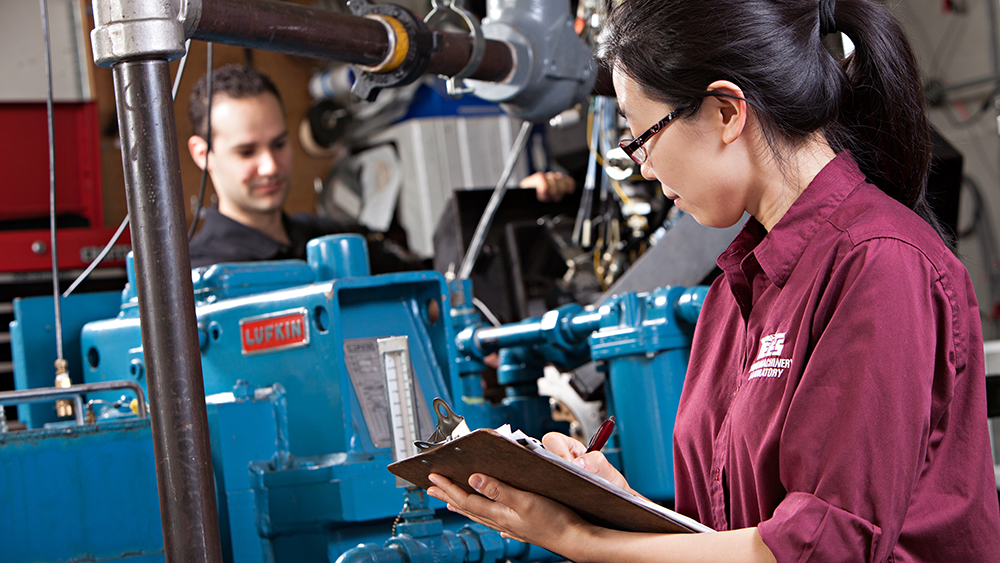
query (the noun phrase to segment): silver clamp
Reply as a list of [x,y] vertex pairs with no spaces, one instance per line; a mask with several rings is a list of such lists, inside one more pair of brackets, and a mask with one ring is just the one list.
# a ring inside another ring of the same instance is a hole
[[473,48],[469,59],[465,67],[452,77],[447,77],[446,83],[447,93],[454,98],[460,98],[463,94],[472,92],[472,89],[463,88],[459,86],[459,81],[471,76],[477,71],[483,60],[486,48],[486,40],[483,35],[479,21],[469,12],[461,6],[463,0],[432,0],[433,9],[424,19],[424,23],[432,30],[451,14],[458,16],[466,25],[473,37]]

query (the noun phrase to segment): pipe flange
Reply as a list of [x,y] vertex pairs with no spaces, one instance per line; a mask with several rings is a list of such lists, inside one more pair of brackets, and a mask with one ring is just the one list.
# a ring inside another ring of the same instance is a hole
[[483,60],[486,49],[486,40],[478,20],[469,12],[460,7],[455,6],[455,0],[441,0],[443,7],[439,5],[438,0],[432,0],[433,10],[424,18],[424,23],[433,30],[451,14],[458,16],[465,24],[473,37],[473,48],[466,66],[452,77],[446,77],[447,93],[454,98],[459,98],[464,94],[473,90],[459,86],[460,81],[473,75],[479,68]]
[[165,1],[149,1],[108,0],[107,2],[96,2],[94,8],[95,27],[91,34],[93,55],[96,65],[103,67],[110,67],[121,61],[140,58],[159,57],[174,61],[184,55],[185,20],[198,11],[186,1],[181,6],[177,0]]
[[353,15],[371,18],[381,22],[386,26],[390,45],[388,54],[381,63],[372,67],[357,67],[356,78],[352,90],[353,94],[367,101],[374,101],[381,89],[401,86],[411,83],[424,74],[429,64],[432,53],[440,49],[438,34],[431,32],[422,20],[404,8],[390,4],[374,4],[367,0],[350,0],[348,5]]

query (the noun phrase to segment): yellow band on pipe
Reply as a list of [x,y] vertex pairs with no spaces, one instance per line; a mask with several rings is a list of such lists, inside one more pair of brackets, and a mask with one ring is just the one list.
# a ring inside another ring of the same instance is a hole
[[382,62],[375,66],[371,67],[367,67],[367,70],[377,73],[387,73],[396,69],[402,64],[406,57],[410,46],[409,37],[403,24],[397,19],[392,17],[379,14],[369,14],[364,17],[380,21],[386,26],[389,33],[389,41],[390,53]]

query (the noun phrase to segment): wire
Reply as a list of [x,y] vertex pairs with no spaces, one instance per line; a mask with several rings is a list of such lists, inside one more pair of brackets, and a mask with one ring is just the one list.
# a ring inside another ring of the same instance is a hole
[[43,0],[39,0],[43,27],[44,43],[44,59],[48,89],[46,103],[47,113],[48,135],[50,198],[50,240],[52,263],[52,276],[55,322],[55,329],[57,360],[61,362],[64,358],[62,328],[61,301],[59,291],[59,277],[58,254],[56,231],[56,182],[55,159],[53,93],[53,87],[47,2]]
[[494,327],[499,327],[503,324],[499,320],[483,302],[474,296],[472,299],[473,304],[486,318]]
[[185,43],[185,53],[180,61],[174,83],[172,89],[172,99],[176,100],[177,93],[179,89],[180,83],[185,69],[191,42],[191,39],[187,39]]
[[[595,156],[597,160],[597,164],[603,168],[604,166],[604,161],[602,156],[599,151],[592,147],[588,140],[588,151]],[[593,124],[593,114],[588,111],[587,126],[587,139],[590,140]],[[634,174],[628,179],[636,179],[641,180],[642,178],[641,174]],[[612,183],[617,183],[617,180],[612,179]],[[627,196],[622,200],[627,202]],[[621,197],[624,193],[619,191]]]
[[931,76],[937,76],[942,62],[945,59],[950,58],[948,51],[953,47],[955,36],[960,35],[954,31],[958,28],[955,24],[960,19],[953,14],[948,20],[942,37],[939,41],[931,58],[930,65],[930,70]]
[[206,148],[205,164],[202,170],[197,203],[191,225],[187,234],[188,241],[191,240],[196,230],[199,221],[206,189],[208,173],[208,159],[212,149],[212,140],[211,115],[213,95],[213,43],[207,42],[207,105]]
[[[129,216],[127,212],[115,233],[99,254],[65,291],[62,295],[63,298],[69,297],[72,293],[93,271],[102,262],[109,252],[117,242],[129,223]],[[186,65],[187,60],[190,49],[191,40],[189,38],[185,43],[185,53],[179,63],[178,69],[172,89],[172,99],[176,100],[177,94]]]
[[620,184],[617,180],[612,179],[611,182],[615,192],[625,205],[631,205],[631,200],[624,191]]
[[129,225],[129,217],[127,213],[115,233],[99,254],[65,291],[61,296],[65,298],[69,296],[89,275],[106,256],[113,247],[120,237],[124,230]]

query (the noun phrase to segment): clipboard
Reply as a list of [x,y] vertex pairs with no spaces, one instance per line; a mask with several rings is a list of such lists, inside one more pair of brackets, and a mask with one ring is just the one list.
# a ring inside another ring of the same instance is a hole
[[523,445],[491,429],[479,429],[407,459],[388,465],[389,472],[425,490],[433,484],[426,478],[430,472],[445,476],[471,494],[477,494],[467,483],[473,472],[489,475],[513,487],[545,496],[568,507],[593,524],[617,530],[640,532],[671,533],[714,532],[710,528],[692,519],[639,497],[584,469],[574,465],[537,445],[537,441]]

